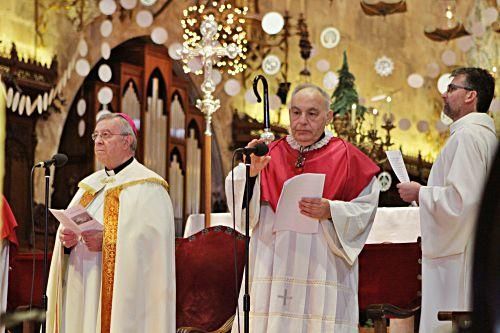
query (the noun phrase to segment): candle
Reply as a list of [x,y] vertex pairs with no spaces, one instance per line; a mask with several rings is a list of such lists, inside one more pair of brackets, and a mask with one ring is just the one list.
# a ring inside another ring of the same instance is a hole
[[377,119],[378,111],[377,109],[373,109],[372,111],[373,117],[373,122],[372,126],[373,125],[372,129],[375,130],[377,125]]
[[355,127],[356,121],[356,105],[354,102],[351,107],[351,123],[352,127]]
[[388,113],[390,117],[391,114],[391,103],[392,99],[389,95],[386,99],[386,100],[388,104]]

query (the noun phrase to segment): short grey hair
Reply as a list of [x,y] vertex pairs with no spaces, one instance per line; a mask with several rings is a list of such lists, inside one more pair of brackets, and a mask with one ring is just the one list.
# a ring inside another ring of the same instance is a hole
[[96,124],[104,120],[117,119],[118,119],[120,126],[120,134],[128,135],[132,137],[132,141],[130,145],[130,149],[134,154],[137,148],[137,139],[133,129],[132,128],[128,121],[118,114],[116,113],[106,113],[102,115],[97,119]]
[[323,89],[316,85],[309,83],[302,83],[304,84],[300,84],[293,90],[292,94],[292,98],[298,93],[303,90],[312,90],[318,92],[323,99],[325,103],[325,108],[327,112],[330,110],[330,103],[331,105],[330,97]]

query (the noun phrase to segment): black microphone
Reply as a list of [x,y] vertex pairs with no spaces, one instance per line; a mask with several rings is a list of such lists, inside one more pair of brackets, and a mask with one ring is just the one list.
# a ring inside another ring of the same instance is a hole
[[68,160],[68,159],[67,155],[58,153],[53,156],[52,159],[37,163],[34,167],[42,167],[46,168],[49,167],[54,164],[55,167],[60,167],[66,164]]
[[249,147],[241,148],[236,149],[236,151],[242,152],[243,154],[248,155],[252,154],[252,153],[257,156],[263,156],[267,154],[269,150],[268,146],[266,144],[262,143],[258,143],[257,145],[253,147]]

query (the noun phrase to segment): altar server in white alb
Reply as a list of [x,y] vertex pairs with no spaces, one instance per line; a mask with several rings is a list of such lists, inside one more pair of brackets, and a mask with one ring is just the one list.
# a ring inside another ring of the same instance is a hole
[[96,220],[103,224],[103,231],[95,230],[84,231],[80,239],[70,230],[60,227],[57,234],[51,265],[48,286],[47,332],[70,333],[108,332],[117,333],[158,332],[175,332],[175,278],[174,225],[172,205],[167,190],[167,183],[159,176],[135,160],[134,155],[137,144],[136,138],[137,132],[131,118],[124,114],[108,114],[99,118],[92,136],[96,158],[106,167],[79,182],[79,190],[69,205],[82,204]]
[[[250,332],[351,333],[358,332],[358,256],[368,236],[376,211],[380,187],[375,177],[379,169],[370,159],[355,147],[325,130],[325,126],[332,118],[332,112],[329,108],[330,98],[321,88],[310,84],[297,86],[293,93],[289,112],[291,134],[270,144],[268,156],[260,157],[252,156],[251,176],[254,176],[250,210],[252,232],[250,244],[250,295],[251,299]],[[300,216],[307,216],[313,219],[300,222],[299,226],[309,223],[317,227],[316,232],[306,233],[290,229],[275,230],[277,205],[285,181],[295,176],[308,173],[325,174],[325,181],[322,195],[316,198],[304,197],[289,208],[297,211],[291,220],[298,221]],[[234,170],[236,218],[244,226],[244,211],[242,207],[245,185],[245,167],[241,164]],[[231,173],[226,179],[226,195],[232,210]],[[243,309],[240,296],[240,319],[243,324]],[[232,331],[237,332],[236,319]],[[249,146],[257,144],[255,139]],[[241,288],[240,295],[245,291]]]
[[415,182],[397,184],[402,199],[408,202],[417,201],[420,207],[423,263],[422,286],[422,308],[420,333],[451,332],[451,322],[440,322],[437,318],[438,311],[450,311],[471,310],[471,282],[474,232],[478,210],[480,206],[485,179],[492,170],[490,169],[498,143],[494,122],[487,112],[493,97],[495,84],[494,79],[487,71],[479,68],[460,68],[452,72],[453,79],[443,96],[444,104],[443,112],[454,121],[450,127],[450,137],[432,167],[427,186],[423,186]]

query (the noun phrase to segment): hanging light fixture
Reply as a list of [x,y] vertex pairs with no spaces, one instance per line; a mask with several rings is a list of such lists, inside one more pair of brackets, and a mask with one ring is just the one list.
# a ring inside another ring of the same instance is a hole
[[434,41],[447,41],[461,37],[471,35],[466,30],[463,24],[457,20],[455,13],[456,5],[454,1],[450,1],[446,6],[444,12],[444,16],[446,20],[446,27],[442,28],[428,28],[424,29],[424,33],[426,37]]
[[380,0],[361,0],[360,3],[362,9],[365,14],[371,16],[384,16],[392,14],[401,13],[406,12],[407,8],[405,0],[393,0],[389,1],[389,0],[384,1]]
[[[215,40],[218,40],[223,47],[227,47],[230,43],[234,43],[243,51],[236,58],[232,59],[225,57],[218,60],[215,65],[220,68],[226,67],[229,74],[234,75],[244,71],[248,67],[245,63],[247,48],[246,30],[244,29],[245,19],[248,9],[247,7],[240,8],[232,5],[231,3],[225,3],[219,4],[216,0],[206,4],[194,5],[189,7],[183,11],[183,18],[181,21],[181,25],[184,30],[183,39],[184,37],[184,45],[193,49],[199,47],[202,39],[202,35],[200,31],[201,23],[210,16],[214,17],[215,21],[220,22]],[[189,71],[186,60],[185,63],[185,71]]]

